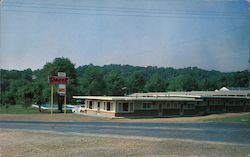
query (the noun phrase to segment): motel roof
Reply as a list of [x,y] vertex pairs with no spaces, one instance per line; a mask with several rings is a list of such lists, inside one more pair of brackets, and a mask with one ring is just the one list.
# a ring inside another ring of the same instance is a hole
[[195,98],[245,98],[249,99],[250,95],[250,90],[242,90],[226,91],[222,91],[219,90],[215,91],[199,91],[181,92],[158,92],[140,93],[135,93],[130,95],[130,96],[147,97],[178,97]]
[[127,96],[73,96],[74,99],[80,99],[95,100],[112,101],[204,101],[201,99],[189,98],[185,97],[181,98],[182,97],[149,97]]
[[73,96],[73,98],[78,99],[100,100],[107,101],[203,101],[203,98],[223,98],[250,99],[250,90],[231,90],[227,91],[221,90],[218,90],[214,91],[201,91],[181,92],[158,92],[140,93],[136,93],[126,96]]

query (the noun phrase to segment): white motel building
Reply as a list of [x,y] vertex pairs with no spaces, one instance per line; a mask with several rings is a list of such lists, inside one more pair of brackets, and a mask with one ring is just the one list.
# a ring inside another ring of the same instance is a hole
[[73,96],[74,99],[83,99],[85,103],[85,107],[84,114],[107,116],[112,117],[119,117],[142,116],[170,116],[201,115],[205,115],[213,113],[234,112],[250,112],[250,90],[219,90],[215,91],[202,91],[180,92],[171,92],[149,93],[136,93],[126,96]]

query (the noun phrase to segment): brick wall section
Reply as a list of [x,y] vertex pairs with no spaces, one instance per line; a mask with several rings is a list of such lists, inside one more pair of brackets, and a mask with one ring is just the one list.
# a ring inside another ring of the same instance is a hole
[[119,117],[134,116],[157,116],[159,115],[159,111],[157,110],[133,110],[135,111],[131,113],[127,112],[129,113],[115,113],[115,116]]
[[226,106],[226,112],[243,112],[244,111],[244,107],[242,106]]
[[197,115],[197,111],[194,109],[187,109],[189,110],[184,110],[183,113],[183,115]]
[[180,109],[163,109],[163,116],[174,115],[180,115]]
[[196,106],[196,111],[198,112],[202,112],[207,110],[207,106]]
[[248,104],[245,108],[246,113],[247,112],[250,112],[250,106]]
[[209,108],[211,113],[214,112],[224,112],[225,110],[225,106],[223,105],[210,105]]

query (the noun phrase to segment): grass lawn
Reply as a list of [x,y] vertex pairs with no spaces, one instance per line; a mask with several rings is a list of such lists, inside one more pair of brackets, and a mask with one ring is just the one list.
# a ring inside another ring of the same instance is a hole
[[230,117],[216,118],[208,118],[201,121],[210,122],[250,122],[250,115],[248,114],[244,114],[246,115],[242,115]]
[[[9,105],[7,109],[6,106],[2,105],[0,105],[0,114],[37,114],[50,113],[50,110],[44,110],[41,112],[39,112],[38,108],[28,107],[27,109],[23,107],[21,106],[23,105]],[[57,110],[52,111],[55,113],[56,113],[60,112]],[[67,113],[71,113],[72,112],[68,110]]]

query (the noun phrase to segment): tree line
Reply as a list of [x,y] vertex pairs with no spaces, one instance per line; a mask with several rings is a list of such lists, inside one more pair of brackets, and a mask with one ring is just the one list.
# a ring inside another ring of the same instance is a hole
[[[145,67],[126,65],[120,65],[114,64],[101,66],[97,66],[92,64],[77,67],[67,58],[55,58],[53,62],[49,62],[44,65],[42,69],[35,70],[27,69],[22,71],[14,70],[8,70],[0,69],[1,81],[0,87],[1,93],[1,105],[10,105],[21,104],[26,107],[33,103],[39,104],[48,103],[50,96],[50,86],[48,83],[48,76],[57,75],[58,72],[66,72],[67,76],[70,80],[67,86],[67,99],[69,103],[74,103],[72,99],[72,95],[111,95],[118,96],[125,95],[137,92],[155,92],[176,91],[215,90],[225,86],[238,87],[249,87],[249,73],[246,69],[245,71],[231,72],[210,71],[201,69],[196,67],[189,67],[181,69],[168,68],[152,66]],[[55,88],[55,94],[58,89]]]

